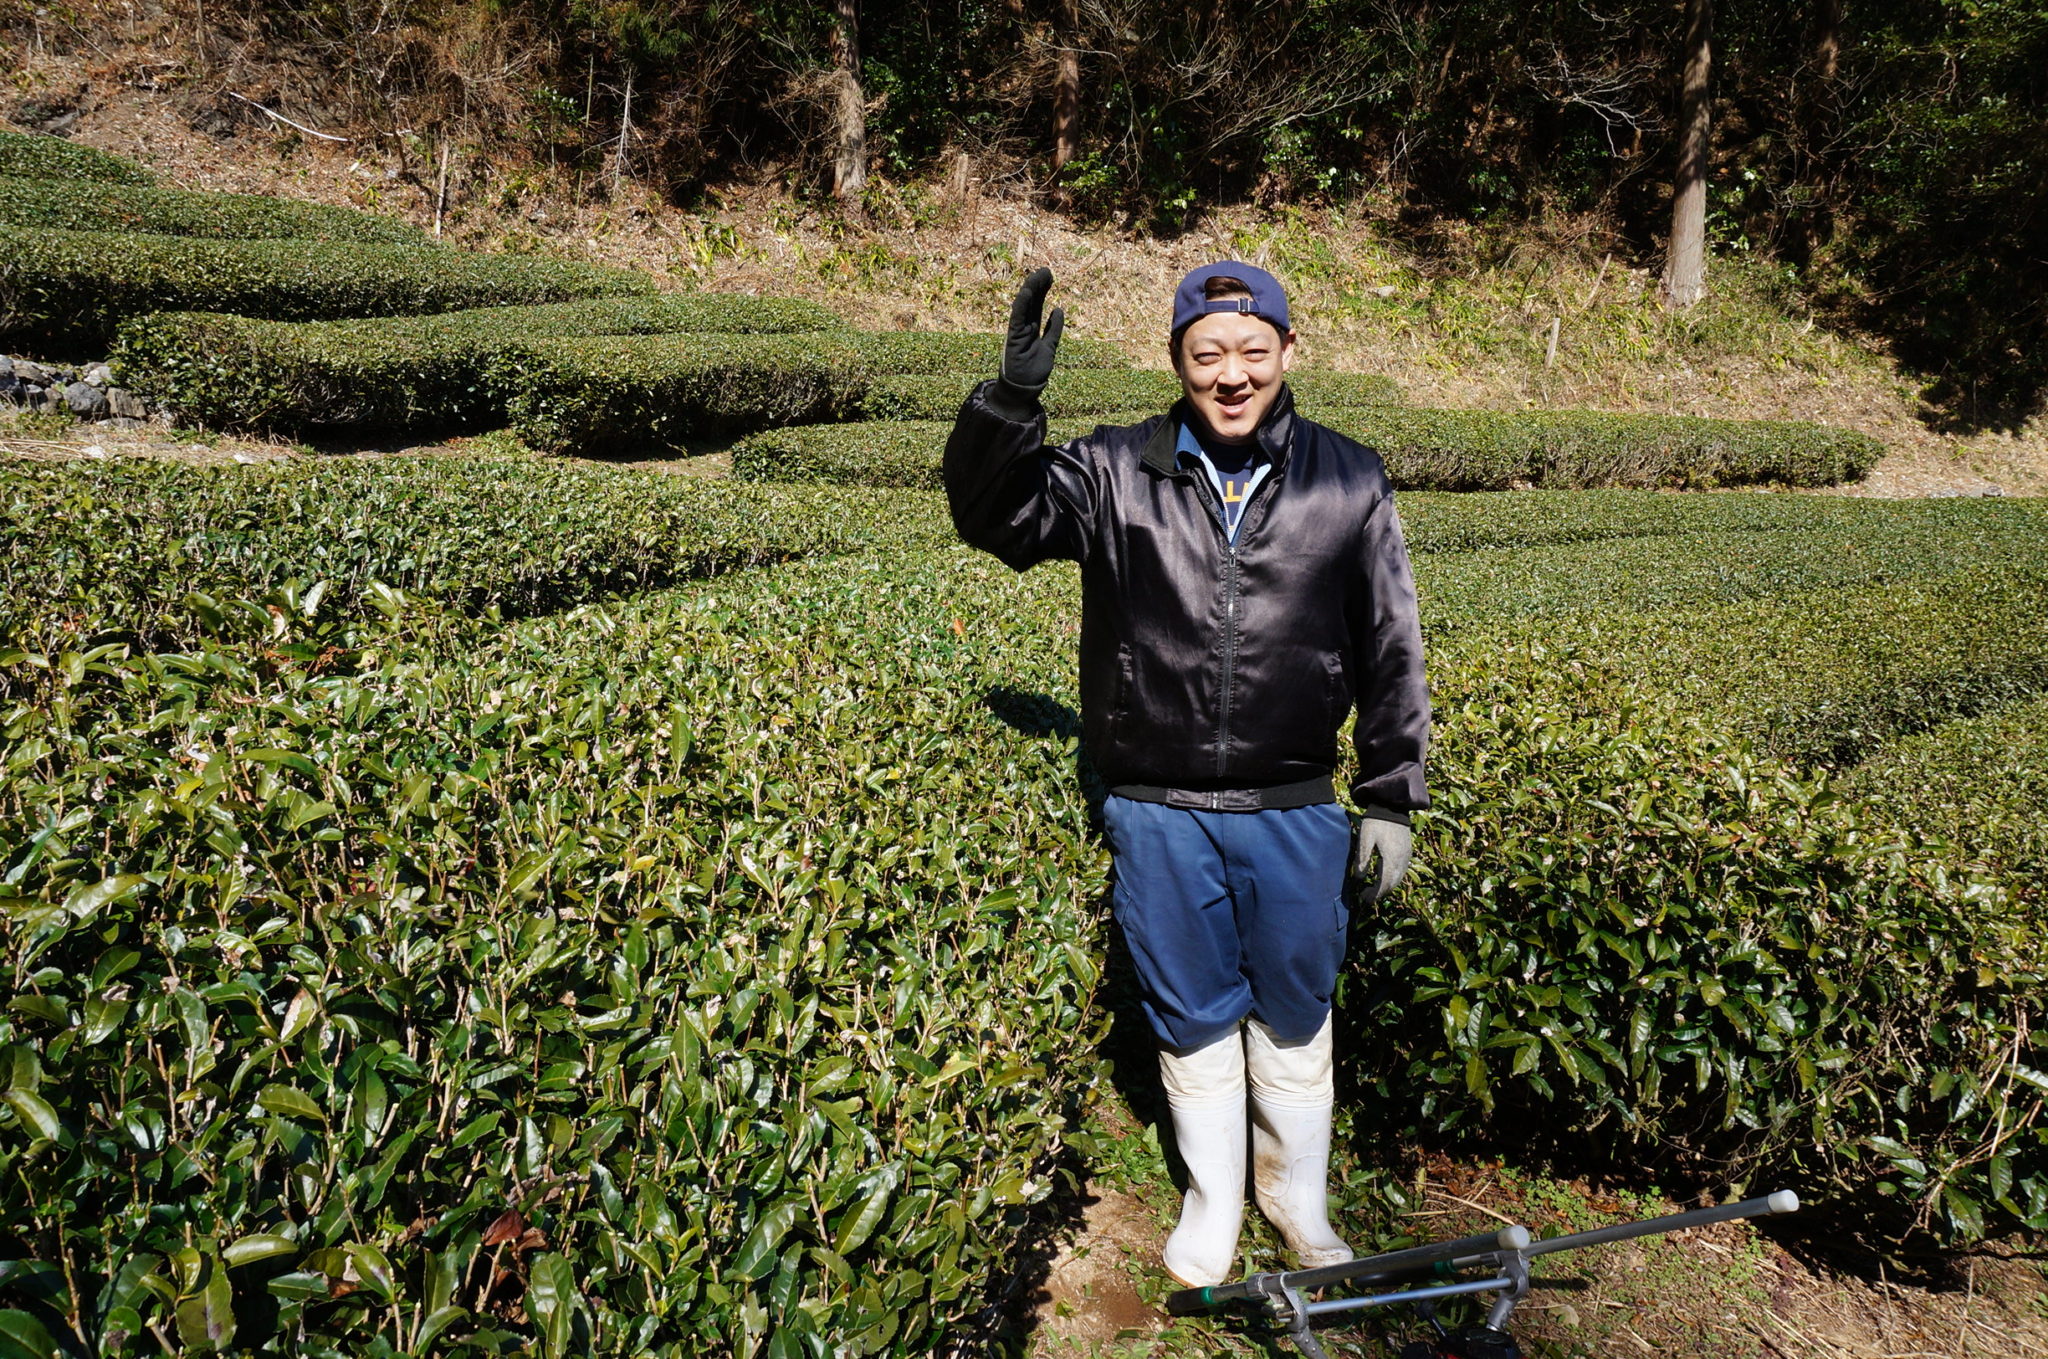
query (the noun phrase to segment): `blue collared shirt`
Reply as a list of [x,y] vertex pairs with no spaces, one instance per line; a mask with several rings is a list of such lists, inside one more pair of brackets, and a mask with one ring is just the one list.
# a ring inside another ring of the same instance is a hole
[[1216,492],[1224,529],[1231,542],[1235,542],[1244,506],[1272,468],[1263,449],[1255,442],[1242,446],[1247,460],[1236,470],[1224,470],[1210,454],[1188,423],[1179,424],[1176,446],[1177,456],[1195,460],[1205,469]]

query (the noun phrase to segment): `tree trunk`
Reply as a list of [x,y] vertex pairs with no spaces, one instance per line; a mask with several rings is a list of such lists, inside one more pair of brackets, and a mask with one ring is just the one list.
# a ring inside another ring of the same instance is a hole
[[1055,175],[1077,155],[1081,93],[1079,51],[1080,29],[1077,0],[1063,0],[1061,7],[1061,27],[1054,95],[1053,124],[1054,144],[1052,168]]
[[857,0],[834,0],[835,19],[832,33],[831,52],[834,68],[832,79],[832,127],[833,157],[831,191],[841,202],[858,206],[866,184],[866,157],[864,100],[859,80],[859,58]]
[[1818,0],[1814,30],[1813,61],[1815,72],[1825,85],[1832,85],[1838,76],[1843,16],[1843,0]]
[[1712,0],[1687,0],[1685,50],[1680,102],[1680,140],[1674,188],[1673,213],[1663,290],[1667,306],[1686,307],[1696,303],[1705,293],[1705,205],[1711,129],[1710,83]]
[[628,62],[622,104],[620,128],[611,176],[611,192],[615,196],[619,193],[625,171],[628,150],[632,129],[632,106],[636,69]]

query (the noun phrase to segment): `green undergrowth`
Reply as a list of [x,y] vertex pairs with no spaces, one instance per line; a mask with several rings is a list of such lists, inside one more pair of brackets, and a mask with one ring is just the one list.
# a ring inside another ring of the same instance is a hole
[[843,323],[823,307],[800,300],[707,293],[682,293],[339,321],[287,323],[208,313],[157,313],[125,322],[115,337],[110,363],[124,384],[192,425],[213,428],[256,428],[292,433],[346,429],[432,431],[500,424],[521,376],[517,366],[493,366],[495,356],[544,339],[575,336],[663,334],[676,350],[694,350],[710,335],[798,333],[839,329]]
[[88,181],[116,185],[149,186],[156,181],[153,173],[133,162],[53,135],[23,133],[0,129],[0,175],[58,181]]
[[[1996,547],[1979,561],[1889,583],[1807,591],[1746,603],[1659,613],[1577,615],[1567,623],[1574,656],[1595,656],[1602,674],[1628,677],[1626,683],[1587,683],[1581,703],[1618,710],[1631,701],[1666,701],[1709,717],[1722,729],[1743,734],[1774,755],[1803,764],[1843,767],[1857,762],[1886,741],[2048,693],[2048,563],[2037,554]],[[1560,634],[1539,622],[1504,634],[1541,650]],[[1498,645],[1474,635],[1470,645]]]
[[68,351],[103,348],[124,320],[156,311],[214,311],[277,320],[399,315],[654,292],[653,280],[636,272],[564,260],[363,242],[205,239],[138,233],[68,231],[0,226],[0,338]]
[[[1401,498],[1405,521],[1420,521],[1412,536],[1417,582],[1432,639],[1509,617],[1636,614],[1842,589],[1929,581],[1999,562],[2024,571],[2038,563],[2048,516],[2029,504],[1962,500],[1885,503],[1782,528],[1768,528],[1770,504],[1760,506],[1751,527],[1715,530],[1714,519],[1739,523],[1743,514],[1701,515],[1692,532],[1560,544],[1536,542],[1464,552],[1442,550],[1430,512],[1441,499],[1430,499],[1414,514],[1415,496]],[[1515,497],[1501,501],[1494,533],[1513,532]],[[1684,502],[1708,507],[1734,496]],[[1796,513],[1776,515],[1777,522],[1806,518]]]
[[178,190],[73,178],[31,178],[0,174],[0,224],[23,228],[54,228],[75,231],[155,234],[226,239],[289,239],[374,242],[427,248],[438,244],[416,227],[403,221],[349,208],[269,196]]

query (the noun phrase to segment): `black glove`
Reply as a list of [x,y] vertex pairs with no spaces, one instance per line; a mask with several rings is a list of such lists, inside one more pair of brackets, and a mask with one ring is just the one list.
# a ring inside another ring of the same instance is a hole
[[[1384,898],[1397,888],[1407,873],[1412,860],[1412,831],[1405,818],[1399,821],[1367,816],[1356,824],[1350,875],[1360,905],[1370,905]],[[1368,873],[1376,852],[1379,862],[1377,874]]]
[[1041,334],[1040,322],[1045,298],[1054,278],[1049,268],[1040,267],[1027,277],[1013,302],[1001,371],[992,394],[1000,405],[1014,412],[1036,414],[1038,399],[1051,376],[1064,323],[1063,309],[1054,309]]

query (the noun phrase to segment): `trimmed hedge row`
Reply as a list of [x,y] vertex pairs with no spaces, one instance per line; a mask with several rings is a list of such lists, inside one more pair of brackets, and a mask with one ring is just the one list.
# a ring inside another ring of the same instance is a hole
[[1396,486],[1448,490],[1504,490],[1518,484],[1563,488],[1673,486],[1694,488],[1775,483],[1797,486],[1832,485],[1863,478],[1883,453],[1883,444],[1866,434],[1802,422],[1742,421],[1581,411],[1504,412],[1387,407],[1321,412],[1316,419],[1380,451]]
[[50,135],[31,134],[0,130],[0,176],[57,180],[87,180],[107,184],[148,186],[156,181],[153,173],[131,161]]
[[[735,443],[731,451],[733,477],[744,480],[767,482],[820,482],[845,486],[943,490],[941,458],[953,422],[949,421],[875,421],[847,424],[800,425],[755,433]],[[1084,435],[1101,423],[1092,419],[1049,420],[1047,438],[1056,443]]]
[[[1432,637],[1513,617],[1643,613],[1888,583],[1902,584],[2000,565],[2024,572],[2039,561],[2048,515],[2025,503],[1955,500],[1912,503],[1904,514],[1888,504],[1792,528],[1739,530],[1453,553],[1418,551],[1414,569]],[[1418,497],[1403,497],[1404,520]]]
[[282,320],[416,314],[478,307],[650,293],[654,283],[637,272],[566,261],[370,243],[266,240],[218,241],[158,235],[47,230],[0,226],[0,337],[61,348],[104,345],[124,318],[155,311],[205,310]]
[[[508,392],[512,428],[529,446],[555,453],[594,453],[620,447],[683,446],[692,439],[810,421],[843,419],[857,412],[873,381],[889,374],[954,372],[978,366],[992,371],[1000,356],[1001,336],[934,332],[842,332],[800,337],[734,337],[714,347],[684,347],[665,337],[599,338],[532,345],[496,359],[497,380]],[[1063,360],[1071,346],[1075,363],[1120,364],[1120,351],[1106,342],[1071,341],[1061,347]]]
[[[1018,1251],[1024,1213],[1046,1194],[1099,1062],[1097,910],[1105,869],[1063,748],[1010,730],[982,705],[987,678],[1059,672],[1065,638],[953,646],[957,552],[942,563],[757,580],[527,627],[445,662],[415,647],[432,616],[399,619],[368,668],[345,676],[211,646],[186,658],[94,662],[60,702],[10,719],[0,838],[42,848],[0,887],[16,1000],[0,1018],[0,1227],[16,1245],[7,1301],[30,1323],[97,1354],[154,1325],[186,1351],[583,1355],[854,1355],[939,1353]],[[976,623],[1029,625],[1018,607],[984,594]],[[81,1306],[55,1306],[23,1278],[69,1280]]]
[[492,357],[545,337],[652,334],[804,333],[840,329],[843,323],[824,307],[800,300],[708,293],[673,294],[324,322],[272,322],[212,313],[167,312],[123,322],[113,344],[111,363],[125,385],[186,423],[213,428],[250,427],[292,433],[341,428],[423,431],[480,427],[503,421],[509,394],[492,380],[507,370],[492,367]]
[[[1170,370],[1069,370],[1063,347],[1061,368],[1056,370],[1042,398],[1047,415],[1054,419],[1097,417],[1131,411],[1162,412],[1182,395],[1179,380]],[[863,404],[862,417],[875,420],[951,420],[974,385],[988,376],[988,371],[978,370],[960,374],[891,378],[874,385]],[[1381,375],[1295,369],[1288,380],[1304,413],[1318,420],[1322,409],[1398,403],[1402,396],[1395,382]]]
[[[1983,558],[1932,576],[1848,589],[1812,590],[1764,601],[1675,612],[1608,616],[1576,614],[1565,625],[1579,646],[1600,656],[1604,667],[1633,676],[1629,690],[1593,688],[1584,700],[1665,702],[1755,741],[1766,753],[1803,765],[1849,766],[1889,740],[2048,693],[2048,559],[2023,547],[1991,549]],[[1516,640],[1546,641],[1558,632],[1536,621],[1511,631],[1449,636],[1443,649],[1496,648]]]
[[2006,886],[1942,860],[1943,847],[1897,838],[1863,809],[1677,708],[1631,699],[1639,673],[1576,637],[1577,623],[1532,645],[1496,647],[1432,665],[1439,718],[1432,753],[1433,811],[1419,817],[1415,875],[1398,900],[1375,913],[1339,1004],[1340,1050],[1351,1053],[1358,1091],[1353,1135],[1368,1149],[1416,1132],[1492,1125],[1509,1136],[1604,1150],[1618,1165],[1723,1183],[1784,1185],[1845,1206],[1883,1250],[1918,1229],[1965,1241],[2018,1225],[2048,1225],[2048,1149],[2037,1092],[2048,1087],[2048,1038],[2034,1022],[2045,991],[2040,922]]
[[[1502,490],[1526,481],[1557,488],[1674,484],[1733,485],[1757,482],[1820,485],[1861,478],[1882,452],[1882,445],[1862,434],[1800,423],[1715,421],[1680,417],[1610,415],[1593,412],[1496,413],[1386,407],[1319,410],[1311,418],[1380,451],[1396,488],[1453,491]],[[830,480],[850,485],[937,487],[949,420],[876,421],[854,428],[819,426],[782,430],[741,443],[733,452],[735,474],[755,479]],[[1091,419],[1051,421],[1050,439],[1063,441],[1103,424],[1134,423],[1147,411]]]
[[437,243],[412,224],[354,209],[276,197],[118,185],[96,180],[34,178],[0,175],[0,226],[232,239],[269,238],[372,242],[427,247]]
[[1748,492],[1705,495],[1609,488],[1593,490],[1533,490],[1506,492],[1408,493],[1399,498],[1410,551],[1455,552],[1686,534],[1782,530],[1915,521],[1929,514],[1976,513],[1941,501],[1885,501]]
[[905,504],[885,524],[871,524],[857,495],[824,488],[776,488],[700,482],[655,474],[527,460],[392,457],[357,461],[289,461],[248,466],[202,467],[164,461],[0,465],[0,645],[47,657],[119,639],[152,648],[193,644],[213,632],[268,632],[273,614],[266,608],[225,616],[227,600],[271,598],[297,621],[374,616],[365,601],[389,599],[389,588],[435,598],[463,612],[514,617],[567,607],[607,593],[639,589],[817,554],[949,542],[951,529],[935,502]]

